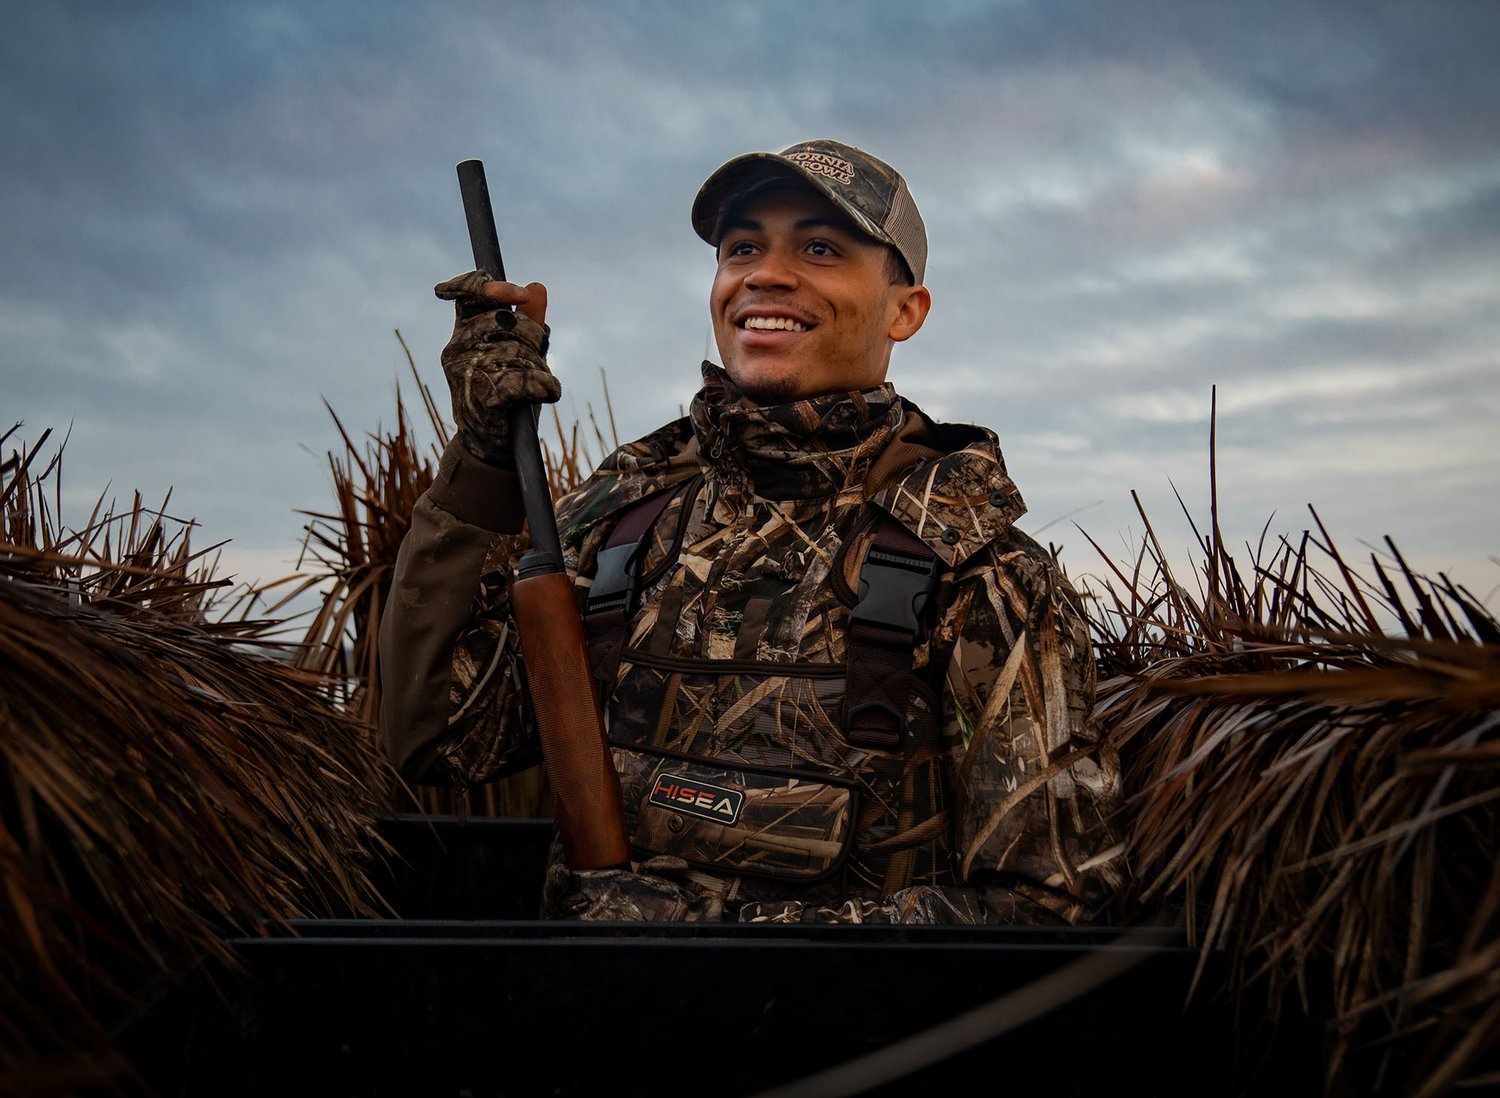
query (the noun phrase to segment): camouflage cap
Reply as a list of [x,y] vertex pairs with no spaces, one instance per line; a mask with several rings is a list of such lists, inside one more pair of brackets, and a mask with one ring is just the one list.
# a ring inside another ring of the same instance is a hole
[[722,217],[727,207],[769,180],[789,178],[813,187],[846,213],[860,230],[883,244],[891,245],[905,262],[916,284],[923,282],[927,252],[926,228],[903,178],[886,163],[857,148],[830,140],[814,140],[793,145],[780,153],[759,152],[742,155],[723,164],[702,186],[692,206],[692,223],[697,234],[710,244],[718,245]]

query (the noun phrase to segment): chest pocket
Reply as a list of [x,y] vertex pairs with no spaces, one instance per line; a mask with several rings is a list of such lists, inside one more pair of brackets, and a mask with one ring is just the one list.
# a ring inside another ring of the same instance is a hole
[[755,769],[739,764],[691,761],[636,748],[614,748],[632,846],[645,854],[673,854],[698,867],[741,875],[811,882],[834,873],[846,859],[854,831],[856,791],[849,785],[805,775]]
[[610,732],[633,846],[650,854],[674,854],[702,867],[736,874],[808,881],[833,873],[845,859],[856,830],[861,787],[859,771],[869,769],[870,753],[850,747],[839,733],[844,669],[822,665],[770,665],[728,661],[674,660],[632,651],[625,654],[609,709]]

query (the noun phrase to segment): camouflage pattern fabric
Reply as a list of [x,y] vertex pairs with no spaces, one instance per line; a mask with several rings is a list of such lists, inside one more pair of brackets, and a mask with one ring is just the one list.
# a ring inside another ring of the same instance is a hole
[[633,870],[604,870],[572,871],[558,860],[549,865],[544,882],[542,914],[544,918],[578,921],[652,921],[721,921],[723,908],[714,897],[702,895],[669,878],[684,875],[689,867],[680,858],[658,857],[641,864]]
[[477,457],[490,461],[509,462],[507,412],[517,402],[556,402],[561,396],[561,386],[545,364],[550,329],[509,308],[502,308],[481,293],[484,285],[493,280],[486,272],[476,270],[438,284],[433,290],[438,298],[455,302],[455,323],[452,335],[440,356],[451,394],[454,420],[465,446]]
[[[1045,551],[1011,525],[1024,508],[990,431],[933,423],[887,386],[769,408],[741,405],[723,372],[705,364],[705,384],[687,417],[617,451],[559,510],[564,545],[582,597],[601,547],[625,507],[667,485],[680,489],[652,528],[644,560],[642,602],[631,623],[608,714],[634,844],[642,857],[669,855],[688,863],[687,884],[734,916],[771,920],[839,912],[866,920],[906,910],[906,921],[1078,922],[1086,919],[1122,876],[1108,818],[1118,799],[1119,765],[1087,722],[1094,684],[1089,634],[1075,594]],[[840,733],[847,628],[860,566],[873,535],[869,503],[882,508],[930,546],[943,564],[935,619],[914,649],[906,743],[891,752],[851,746]],[[474,783],[534,761],[537,750],[519,686],[523,672],[505,598],[512,539],[495,540],[474,611],[456,646],[446,760],[458,779]]]

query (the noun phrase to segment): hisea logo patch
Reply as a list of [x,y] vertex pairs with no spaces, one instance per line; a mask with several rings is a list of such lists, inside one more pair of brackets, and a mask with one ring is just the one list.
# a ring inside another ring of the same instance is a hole
[[683,775],[665,773],[658,776],[648,799],[651,804],[725,825],[737,823],[745,798],[742,792],[693,779]]

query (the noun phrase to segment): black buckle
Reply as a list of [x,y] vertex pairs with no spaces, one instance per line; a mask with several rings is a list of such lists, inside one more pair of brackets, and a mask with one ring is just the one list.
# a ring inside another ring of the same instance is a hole
[[908,634],[914,642],[920,637],[921,617],[939,585],[938,575],[940,562],[936,556],[924,557],[871,548],[860,570],[858,601],[852,612],[851,625],[867,625]]
[[[845,721],[846,735],[850,743],[856,746],[887,750],[900,747],[906,723],[906,715],[882,699],[865,699],[849,708]],[[878,714],[884,717],[884,721],[865,720],[866,714]]]
[[620,608],[628,615],[634,612],[639,598],[639,581],[637,559],[644,544],[644,538],[634,542],[601,549],[597,556],[595,576],[585,601],[585,613],[594,614]]

